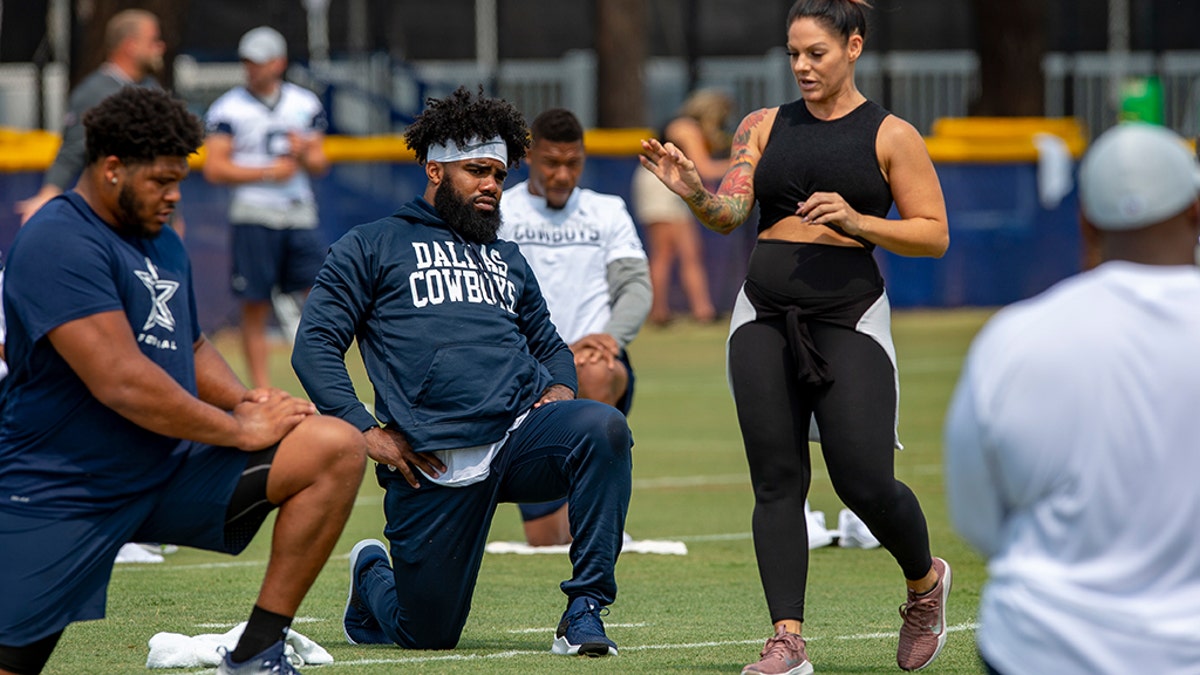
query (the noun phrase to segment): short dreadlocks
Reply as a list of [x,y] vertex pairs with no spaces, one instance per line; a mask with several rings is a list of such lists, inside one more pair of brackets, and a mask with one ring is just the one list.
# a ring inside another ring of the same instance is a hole
[[127,164],[149,163],[160,157],[185,157],[195,152],[203,140],[203,126],[199,118],[188,111],[184,103],[161,90],[134,86],[127,86],[85,113],[83,120],[85,131],[86,161],[89,165],[104,157],[115,156]]
[[428,99],[426,108],[405,131],[404,137],[408,147],[414,151],[421,165],[426,162],[429,147],[451,141],[461,146],[476,137],[484,139],[499,136],[506,145],[509,167],[515,167],[524,156],[530,143],[524,119],[520,112],[508,102],[502,99],[484,97],[481,87],[476,97],[465,87],[461,86],[443,99]]

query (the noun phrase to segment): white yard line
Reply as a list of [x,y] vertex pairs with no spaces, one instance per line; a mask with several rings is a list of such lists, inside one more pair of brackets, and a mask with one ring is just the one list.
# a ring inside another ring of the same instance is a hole
[[[526,650],[515,650],[486,654],[453,654],[447,655],[365,659],[337,661],[324,667],[350,667],[370,665],[408,664],[504,659],[522,656],[540,656],[548,654],[549,649],[536,651]],[[656,650],[678,650],[701,649],[730,646],[760,645],[764,642],[763,637],[743,640],[731,640],[685,643],[670,643],[623,646],[619,646],[620,652],[630,652]],[[805,637],[808,641],[833,640],[866,640],[896,638],[897,632]],[[979,626],[975,623],[965,623],[946,628],[950,632],[975,631]],[[553,628],[535,629],[550,632]]]
[[[530,628],[514,629],[505,631],[510,634],[530,634],[547,633],[552,634],[556,631],[555,627],[544,627],[540,628]],[[609,623],[605,622],[605,628],[637,628],[650,626],[651,624],[645,622],[635,623]]]
[[[194,624],[198,628],[223,629],[228,630],[242,622],[216,622],[214,623],[204,623]],[[328,621],[324,618],[314,617],[294,617],[293,624],[316,623],[320,623]]]

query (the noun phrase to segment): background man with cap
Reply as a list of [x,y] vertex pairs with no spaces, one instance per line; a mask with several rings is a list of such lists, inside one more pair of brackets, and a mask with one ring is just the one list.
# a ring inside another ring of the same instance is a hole
[[[573,576],[559,585],[568,600],[552,649],[562,655],[615,656],[618,648],[606,635],[600,613],[616,597],[615,571],[631,489],[631,434],[623,414],[609,404],[575,398],[577,379],[572,352],[556,331],[535,275],[515,243],[497,239],[504,180],[529,146],[524,118],[508,101],[473,95],[462,86],[448,97],[433,100],[404,134],[427,176],[426,191],[385,218],[355,227],[332,246],[304,310],[292,358],[294,370],[322,413],[342,418],[363,431],[384,496],[388,545],[370,538],[357,543],[350,555],[351,586],[342,625],[350,643],[392,643],[410,649],[449,649],[457,644],[466,621],[491,522],[499,502],[542,502],[568,497]],[[375,393],[374,416],[360,402],[345,365],[345,353],[356,340]]]
[[329,165],[322,146],[327,120],[319,99],[312,92],[282,80],[287,66],[287,45],[281,33],[265,25],[246,32],[239,42],[238,52],[245,68],[246,84],[230,90],[213,103],[206,116],[206,158],[203,174],[209,181],[233,186],[229,213],[232,229],[232,290],[242,303],[241,328],[247,366],[253,386],[269,387],[267,323],[274,300],[286,335],[291,339],[298,316],[298,304],[303,301],[324,258],[325,245],[317,232],[318,214],[310,177],[325,173]]
[[153,13],[138,9],[130,9],[114,14],[105,27],[106,61],[77,85],[70,94],[62,134],[62,142],[51,166],[44,175],[42,188],[30,198],[17,202],[15,209],[23,224],[48,201],[72,187],[85,165],[85,141],[82,117],[86,111],[126,86],[159,87],[154,75],[162,70],[165,45],[161,37],[158,19]]
[[1195,673],[1200,656],[1200,494],[1195,484],[1200,471],[1200,277],[1193,253],[1200,232],[1199,167],[1179,136],[1161,127],[1129,122],[1105,133],[1093,144],[1080,167],[1081,223],[1085,244],[1099,264],[1031,299],[1001,310],[981,331],[971,348],[947,418],[945,442],[948,501],[956,530],[989,559],[989,575],[980,606],[979,648],[991,673]]

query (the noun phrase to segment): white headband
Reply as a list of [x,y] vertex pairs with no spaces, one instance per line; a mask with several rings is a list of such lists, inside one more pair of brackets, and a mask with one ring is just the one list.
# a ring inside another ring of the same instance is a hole
[[497,160],[506,166],[508,165],[506,144],[498,135],[488,140],[482,140],[478,137],[471,138],[461,148],[452,140],[448,140],[441,144],[430,145],[427,151],[427,161],[448,162],[453,162],[471,159],[489,158]]

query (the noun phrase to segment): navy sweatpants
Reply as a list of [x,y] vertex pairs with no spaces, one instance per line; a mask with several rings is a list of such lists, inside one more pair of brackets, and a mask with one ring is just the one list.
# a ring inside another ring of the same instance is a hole
[[465,487],[445,487],[422,479],[420,489],[413,489],[399,472],[377,468],[380,485],[385,488],[386,535],[391,547],[392,568],[376,564],[364,576],[361,587],[364,602],[390,639],[403,648],[448,649],[456,646],[466,621],[491,522],[498,502],[541,502],[564,497],[569,500],[572,578],[559,585],[569,599],[586,594],[602,605],[612,604],[617,592],[614,569],[620,550],[631,489],[631,435],[624,416],[613,407],[586,399],[551,403],[531,411],[494,458],[488,479]]

